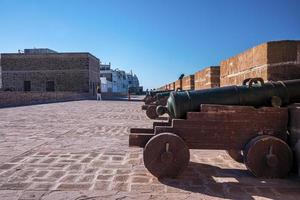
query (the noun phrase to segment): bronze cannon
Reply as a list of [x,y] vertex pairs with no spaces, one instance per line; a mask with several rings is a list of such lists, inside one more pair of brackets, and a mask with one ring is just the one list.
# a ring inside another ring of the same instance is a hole
[[288,110],[286,106],[292,103],[299,102],[300,98],[300,80],[296,80],[264,83],[262,79],[257,78],[246,80],[242,86],[233,86],[186,92],[172,92],[165,107],[159,107],[157,110],[159,114],[167,113],[171,116],[169,122],[154,122],[152,129],[140,128],[132,128],[129,138],[129,145],[143,147],[143,157],[145,166],[155,177],[175,177],[185,170],[189,162],[190,154],[188,149],[199,149],[224,150],[231,152],[231,156],[237,160],[239,155],[250,172],[257,177],[274,178],[281,178],[286,176],[290,172],[293,162],[293,156],[291,148],[287,143],[287,126],[289,121]]
[[148,118],[153,119],[157,119],[159,117],[156,111],[157,107],[160,106],[165,106],[167,103],[168,98],[171,92],[160,92],[158,93],[157,93],[151,97],[151,102],[148,98],[148,101],[145,101],[145,105],[142,106],[142,110],[146,110],[146,114]]

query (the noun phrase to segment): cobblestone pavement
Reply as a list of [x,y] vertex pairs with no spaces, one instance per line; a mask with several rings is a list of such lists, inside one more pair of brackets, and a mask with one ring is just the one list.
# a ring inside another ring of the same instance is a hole
[[144,167],[142,159],[142,149],[128,147],[128,136],[130,127],[151,127],[151,121],[146,118],[145,114],[141,109],[142,102],[110,101],[76,101],[70,102],[38,105],[0,109],[0,200],[28,199],[72,199],[76,200],[99,199],[216,199],[220,198],[237,199],[300,199],[300,181],[295,175],[283,180],[276,179],[268,180],[257,179],[248,173],[244,166],[230,159],[224,151],[191,150],[191,161],[187,170],[177,179],[168,179],[158,180],[150,174]]

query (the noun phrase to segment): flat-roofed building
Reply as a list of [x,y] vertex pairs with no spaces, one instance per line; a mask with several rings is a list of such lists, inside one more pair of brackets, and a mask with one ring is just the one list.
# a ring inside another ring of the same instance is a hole
[[88,92],[94,94],[96,86],[100,84],[100,60],[88,52],[64,53],[57,52],[50,49],[25,49],[23,53],[5,53],[1,54],[2,80],[4,90],[21,91],[61,91],[84,92]]

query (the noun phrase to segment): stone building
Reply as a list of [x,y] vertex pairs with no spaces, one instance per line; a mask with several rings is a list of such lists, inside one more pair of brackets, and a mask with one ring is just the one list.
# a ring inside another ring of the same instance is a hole
[[1,54],[2,80],[4,90],[21,91],[63,91],[91,93],[94,94],[96,86],[100,83],[100,63],[99,59],[89,53],[84,52],[74,53],[59,53],[49,49],[25,49],[23,53],[5,53]]

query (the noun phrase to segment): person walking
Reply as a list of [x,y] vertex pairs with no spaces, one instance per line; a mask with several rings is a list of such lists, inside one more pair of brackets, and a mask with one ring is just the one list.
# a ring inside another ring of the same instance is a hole
[[101,88],[98,84],[96,89],[97,95],[97,101],[100,100],[101,101],[102,100],[101,93]]

